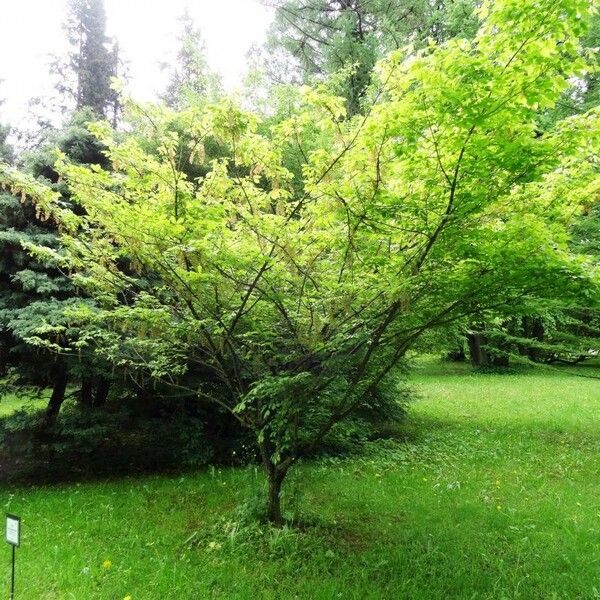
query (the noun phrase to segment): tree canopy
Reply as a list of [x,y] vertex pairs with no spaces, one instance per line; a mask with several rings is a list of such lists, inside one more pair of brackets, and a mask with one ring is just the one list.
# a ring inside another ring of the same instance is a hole
[[475,4],[472,0],[445,0],[437,2],[426,0],[401,0],[393,2],[386,0],[277,0],[272,2],[267,0],[266,4],[275,8],[275,20],[271,27],[267,45],[268,55],[265,61],[271,78],[276,81],[286,77],[309,83],[346,70],[347,76],[341,91],[347,100],[347,109],[350,114],[360,112],[366,91],[370,83],[375,62],[387,53],[411,43],[418,47],[430,39],[440,43],[452,37],[472,37],[477,29],[477,19],[473,12]]

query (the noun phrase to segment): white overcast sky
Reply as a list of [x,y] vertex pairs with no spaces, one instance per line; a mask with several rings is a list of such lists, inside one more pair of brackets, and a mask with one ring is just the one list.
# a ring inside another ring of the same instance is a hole
[[[133,96],[141,100],[150,99],[164,86],[164,76],[158,65],[173,57],[177,47],[176,39],[181,27],[177,20],[187,8],[202,32],[210,66],[221,75],[226,88],[231,90],[240,84],[246,71],[247,53],[254,44],[262,44],[273,13],[256,0],[105,0],[108,22],[108,34],[118,38],[124,58],[129,62],[130,90]],[[31,97],[43,95],[51,91],[51,80],[48,74],[49,54],[61,52],[64,48],[62,25],[64,20],[66,0],[0,0],[2,19],[0,26],[0,81],[0,95],[5,101],[0,108],[0,122],[26,128],[27,102]]]

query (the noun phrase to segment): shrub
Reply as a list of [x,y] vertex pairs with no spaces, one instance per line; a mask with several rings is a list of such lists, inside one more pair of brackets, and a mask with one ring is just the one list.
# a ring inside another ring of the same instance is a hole
[[103,410],[90,410],[83,412],[74,404],[67,404],[56,423],[50,426],[45,425],[42,411],[29,409],[16,412],[0,421],[0,446],[3,458],[0,468],[0,478],[33,478],[37,481],[79,477],[106,476],[139,472],[194,468],[214,460],[213,448],[206,433],[206,423],[202,416],[183,410],[167,411],[156,407],[153,413],[142,413],[125,404]]

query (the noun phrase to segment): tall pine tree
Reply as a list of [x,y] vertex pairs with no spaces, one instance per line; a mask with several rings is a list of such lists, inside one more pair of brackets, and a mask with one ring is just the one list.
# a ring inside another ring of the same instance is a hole
[[69,0],[67,18],[64,26],[69,47],[66,59],[57,61],[54,67],[59,79],[56,87],[60,94],[67,99],[70,107],[75,109],[90,108],[97,117],[106,117],[114,120],[118,114],[117,97],[111,87],[111,78],[118,76],[120,67],[119,48],[117,42],[108,37],[106,29],[107,22],[104,0]]
[[181,31],[178,39],[179,45],[174,64],[166,64],[162,66],[169,71],[169,81],[162,98],[170,107],[180,109],[191,103],[208,98],[214,100],[219,94],[221,88],[218,76],[211,71],[205,58],[205,48],[201,33],[190,14],[186,10],[180,19]]

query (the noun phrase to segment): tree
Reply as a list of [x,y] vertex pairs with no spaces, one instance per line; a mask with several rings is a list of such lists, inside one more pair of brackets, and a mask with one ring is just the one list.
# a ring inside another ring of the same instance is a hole
[[[559,298],[550,300],[534,299],[515,308],[514,314],[508,319],[502,319],[493,314],[487,322],[482,316],[476,323],[471,323],[467,334],[472,364],[476,366],[507,366],[510,356],[524,356],[534,362],[555,363],[577,363],[597,356],[600,352],[600,313],[595,299],[582,298],[579,302],[566,304]],[[559,121],[600,105],[597,69],[590,69],[579,77],[573,78],[555,105],[543,112],[538,122],[538,135],[543,135],[545,130],[550,129]],[[570,230],[571,244],[573,250],[592,257],[597,264],[599,259],[597,250],[600,231],[598,212],[595,207],[586,206],[583,213],[574,222]],[[590,20],[590,27],[581,41],[581,53],[593,57],[600,42],[600,15],[595,13]]]
[[65,27],[70,49],[65,62],[55,61],[54,70],[58,76],[57,91],[74,103],[74,107],[77,111],[86,107],[92,110],[98,118],[111,116],[113,120],[117,118],[119,108],[117,102],[118,96],[111,86],[111,79],[118,76],[120,65],[118,44],[108,38],[106,31],[106,14],[103,0],[68,0],[68,14]]
[[[59,410],[64,398],[67,382],[67,368],[62,358],[44,349],[38,353],[24,341],[29,331],[62,316],[63,301],[73,293],[70,281],[59,272],[54,265],[31,258],[25,250],[26,244],[47,246],[57,248],[59,244],[58,235],[51,225],[37,218],[35,207],[32,203],[9,194],[1,193],[0,201],[0,376],[16,374],[19,382],[40,387],[52,387],[52,393],[46,413],[49,420],[53,420]],[[2,156],[10,155],[9,151],[1,151]]]
[[11,163],[13,160],[13,150],[8,142],[8,138],[10,134],[10,127],[6,126],[0,125],[0,162]]
[[55,95],[32,97],[27,104],[29,109],[25,125],[15,132],[19,147],[27,152],[36,151],[44,147],[49,139],[58,136],[61,129],[75,113],[86,109],[92,111],[94,118],[107,117],[116,128],[121,113],[120,94],[112,82],[113,78],[126,78],[126,63],[121,59],[119,42],[106,36],[106,17],[103,0],[68,0],[64,27],[68,48],[64,56],[52,56],[49,73],[55,77]]
[[[3,193],[0,199],[0,301],[0,369],[19,384],[52,389],[46,412],[46,424],[53,423],[61,408],[68,383],[81,382],[79,395],[82,405],[103,404],[108,392],[104,366],[88,359],[84,353],[71,357],[57,354],[44,347],[30,343],[32,332],[42,327],[50,329],[63,326],[65,322],[64,313],[67,306],[80,304],[82,300],[69,278],[62,272],[56,260],[32,257],[27,250],[28,246],[45,245],[60,254],[61,243],[56,221],[43,217],[29,199]],[[68,193],[54,168],[56,146],[73,161],[109,166],[98,142],[84,126],[93,116],[88,109],[75,115],[65,129],[48,140],[45,147],[26,158],[28,172],[35,178],[46,182],[61,195],[61,203],[66,208],[74,208],[69,202]]]
[[[108,385],[101,364],[87,362],[85,356],[61,357],[28,343],[31,329],[43,323],[48,328],[61,324],[65,306],[72,302],[81,302],[69,279],[57,268],[56,261],[31,258],[26,251],[27,245],[45,244],[59,251],[60,243],[56,226],[52,219],[43,219],[29,201],[4,194],[0,203],[0,221],[4,226],[0,242],[1,261],[0,266],[0,311],[2,370],[15,376],[18,383],[53,388],[46,414],[49,422],[53,421],[61,408],[68,382],[81,381],[80,399],[83,406],[103,402],[108,392]],[[44,132],[44,141],[36,152],[26,157],[27,167],[34,177],[45,179],[64,195],[62,201],[68,206],[68,195],[53,167],[55,161],[54,144],[75,161],[107,165],[99,144],[90,134],[84,124],[101,116],[112,116],[114,126],[119,109],[116,92],[111,89],[111,76],[116,75],[119,65],[118,46],[115,42],[111,50],[106,33],[106,17],[102,0],[70,0],[66,28],[71,48],[66,64],[58,67],[61,75],[60,90],[71,97],[79,111],[73,115],[62,131]]]
[[[53,256],[73,272],[73,281],[96,299],[98,310],[83,305],[68,312],[69,324],[59,331],[32,333],[38,343],[54,344],[74,326],[84,332],[68,341],[72,349],[87,348],[122,368],[142,370],[180,390],[188,365],[199,365],[207,377],[186,392],[228,411],[255,434],[269,484],[268,519],[282,525],[280,491],[288,470],[358,407],[375,401],[378,393],[393,385],[394,370],[422,335],[439,327],[489,311],[509,311],[515,303],[529,297],[599,297],[598,273],[592,262],[569,251],[566,231],[579,206],[596,198],[600,187],[596,163],[600,142],[600,110],[562,121],[546,136],[535,136],[538,111],[554,104],[572,77],[587,68],[576,47],[592,8],[588,0],[499,0],[491,7],[485,4],[483,26],[473,41],[454,40],[405,57],[398,51],[378,66],[379,95],[367,115],[346,119],[344,101],[318,88],[306,92],[303,106],[267,136],[256,134],[257,119],[230,101],[204,109],[189,109],[182,116],[200,148],[204,139],[215,136],[230,147],[230,158],[214,161],[204,179],[190,181],[177,167],[177,136],[163,127],[164,109],[146,109],[150,142],[159,145],[160,157],[150,154],[137,136],[120,141],[105,123],[93,129],[107,147],[114,171],[61,162],[58,168],[85,214],[79,216],[63,209],[55,192],[6,167],[3,178],[12,190],[35,199],[39,209],[61,222],[66,257],[40,247],[37,254]],[[282,147],[303,142],[316,123],[319,132],[318,147],[305,156],[303,194],[297,194],[282,163]],[[137,274],[152,271],[152,281]]]
[[[277,9],[267,45],[267,61],[272,77],[276,80],[285,72],[295,73],[298,80],[310,83],[319,78],[350,68],[341,92],[347,99],[347,110],[350,115],[360,112],[376,61],[390,51],[395,50],[410,42],[420,46],[430,37],[439,43],[455,36],[472,37],[477,28],[477,22],[473,15],[474,0],[403,0],[392,2],[388,0],[277,0],[267,4]],[[290,59],[295,65],[295,69],[288,66]]]
[[190,14],[186,11],[180,20],[182,29],[179,39],[179,47],[174,64],[164,66],[169,67],[170,73],[169,83],[162,98],[167,105],[173,108],[184,108],[187,104],[201,100],[214,100],[220,94],[220,83],[218,77],[210,70],[205,57],[205,48],[200,30],[196,26]]

